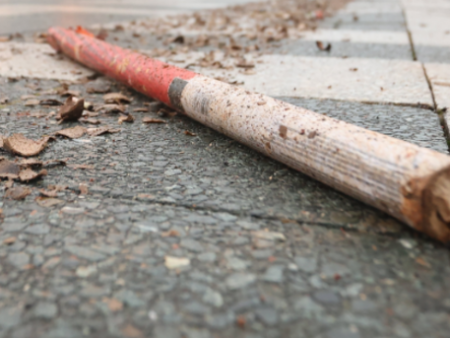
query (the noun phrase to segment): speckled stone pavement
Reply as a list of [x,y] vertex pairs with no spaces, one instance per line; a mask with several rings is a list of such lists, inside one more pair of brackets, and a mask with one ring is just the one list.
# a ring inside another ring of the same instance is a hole
[[[341,194],[183,116],[157,116],[156,111],[132,112],[148,103],[148,99],[114,82],[99,78],[133,99],[128,109],[136,119],[134,123],[117,125],[117,114],[100,116],[101,124],[122,128],[120,133],[76,140],[57,138],[39,157],[44,160],[68,158],[68,166],[53,166],[43,179],[25,185],[33,187],[32,194],[23,201],[2,200],[3,220],[0,226],[0,337],[14,338],[149,337],[161,338],[256,337],[371,338],[448,337],[450,330],[450,250],[415,232],[388,216]],[[442,152],[448,151],[437,113],[425,107],[281,96],[282,100]],[[0,106],[0,134],[21,133],[34,139],[80,123],[75,122],[58,125],[51,119],[35,118],[21,112],[53,111],[54,107],[24,107],[23,94],[62,100],[48,91],[61,86],[57,80],[22,78],[13,81],[1,76],[0,96],[8,96],[9,102]],[[341,26],[358,31],[407,31],[403,15],[389,12],[399,1],[352,2],[334,17],[322,21],[323,28]],[[413,61],[409,45],[370,43],[380,57]],[[45,209],[34,200],[50,183],[69,186],[56,197],[62,203]],[[279,48],[294,55],[313,52],[307,40],[281,42]],[[342,53],[357,58],[360,43],[348,43],[340,49],[333,47],[330,57],[340,57]],[[102,103],[102,95],[86,93],[87,84],[70,85],[89,102]],[[353,11],[366,12],[375,2],[379,14],[360,15],[355,23]],[[142,124],[142,118],[148,116],[162,118],[167,124]],[[125,41],[126,30],[118,33],[118,43],[124,45],[134,40]],[[80,183],[88,185],[88,194],[81,194]],[[76,164],[88,165],[87,169],[73,169]]]

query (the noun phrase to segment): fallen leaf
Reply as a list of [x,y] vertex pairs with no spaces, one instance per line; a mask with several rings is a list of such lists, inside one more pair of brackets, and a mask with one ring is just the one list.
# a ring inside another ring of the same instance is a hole
[[123,308],[123,303],[120,301],[114,298],[103,298],[103,302],[106,303],[110,311],[113,312],[121,311]]
[[12,36],[10,35],[6,36],[0,36],[0,42],[7,42],[11,40],[12,40]]
[[20,200],[25,199],[25,197],[31,194],[31,189],[24,187],[18,186],[20,187],[14,187],[7,190],[5,194],[5,198],[16,200]]
[[144,336],[142,332],[138,329],[130,324],[128,324],[124,329],[123,327],[122,332],[125,337],[130,338],[143,338]]
[[349,70],[354,72],[358,71],[358,68],[350,68]]
[[64,129],[57,132],[56,131],[56,135],[58,135],[66,137],[72,139],[76,139],[82,137],[86,132],[86,128],[85,128],[81,126],[74,126],[76,127],[68,128]]
[[115,103],[119,104],[123,102],[124,103],[130,103],[131,101],[131,99],[121,93],[110,93],[103,96],[105,103]]
[[0,100],[0,104],[5,104],[9,101],[8,97],[1,97]]
[[66,90],[59,93],[59,95],[63,97],[70,96],[79,97],[81,96],[81,92],[79,91],[70,90]]
[[84,108],[84,100],[82,99],[75,101],[73,97],[68,97],[66,101],[62,107],[59,110],[58,114],[61,121],[75,121],[79,119],[82,115]]
[[31,99],[27,100],[24,104],[26,106],[34,106],[39,105],[40,101],[36,99]]
[[20,171],[20,165],[18,165],[18,164],[5,159],[0,160],[0,178],[17,179],[19,175]]
[[22,170],[19,174],[19,178],[22,182],[26,182],[42,177],[47,175],[47,171],[48,170],[44,169],[39,172],[36,172],[29,168]]
[[86,184],[80,183],[79,186],[80,193],[83,195],[87,195],[89,191],[88,188],[88,186]]
[[40,105],[45,106],[59,106],[63,105],[63,103],[57,100],[53,99],[44,99],[39,102]]
[[4,185],[5,189],[9,189],[13,187],[14,183],[15,182],[11,179],[7,179],[9,180],[5,182]]
[[116,113],[125,112],[125,107],[121,105],[117,104],[104,104],[106,105],[102,105],[96,108],[95,111],[103,111],[106,113]]
[[60,192],[58,191],[63,191],[67,189],[67,186],[59,185],[48,185],[47,189],[50,190],[54,190]]
[[319,49],[319,50],[324,51],[330,52],[331,50],[331,45],[329,42],[325,47],[324,44],[320,41],[316,41],[316,44]]
[[184,133],[186,135],[191,136],[195,136],[198,135],[194,133],[187,130],[185,130]]
[[165,256],[165,264],[168,269],[176,269],[188,266],[190,265],[190,259],[188,258],[181,258],[177,257]]
[[99,136],[108,133],[117,133],[121,131],[121,129],[116,129],[106,126],[105,127],[95,128],[89,128],[87,129],[87,133],[91,136]]
[[84,123],[96,125],[101,124],[101,121],[97,119],[89,118],[85,119],[79,120]]
[[95,112],[84,111],[82,115],[83,118],[87,118],[96,117],[100,115],[99,113]]
[[49,114],[48,113],[43,111],[39,111],[37,112],[33,112],[29,114],[30,117],[41,118],[45,117]]
[[11,245],[15,243],[16,241],[16,237],[9,237],[7,238],[2,242],[7,245]]
[[118,123],[121,124],[124,122],[126,122],[130,123],[134,122],[135,119],[134,118],[131,114],[129,114],[125,115],[119,116]]
[[64,203],[64,202],[65,201],[54,198],[50,198],[39,196],[35,199],[35,200],[37,204],[38,204],[43,207],[47,208]]
[[159,119],[152,118],[148,117],[144,117],[143,119],[142,117],[142,123],[159,123],[159,124],[163,123],[167,123],[166,121]]
[[241,328],[245,328],[246,322],[246,317],[244,315],[240,315],[236,317],[236,324]]
[[43,195],[45,197],[56,197],[58,192],[57,190],[50,190],[40,189],[39,191],[41,195]]
[[3,148],[11,152],[25,157],[29,157],[34,156],[38,154],[44,150],[47,145],[47,142],[52,138],[47,136],[38,141],[35,141],[27,138],[22,134],[13,134],[13,135],[3,140],[4,141]]
[[65,166],[67,163],[67,159],[58,159],[54,160],[49,160],[44,162],[43,165],[44,166],[46,167],[60,165]]
[[140,108],[135,108],[134,107],[133,112],[148,112],[149,110],[148,108],[144,107],[138,107]]

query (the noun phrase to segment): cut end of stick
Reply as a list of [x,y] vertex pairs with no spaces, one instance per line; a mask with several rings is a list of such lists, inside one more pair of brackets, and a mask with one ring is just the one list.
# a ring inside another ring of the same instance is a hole
[[425,216],[424,232],[437,239],[445,244],[450,245],[450,168],[448,168],[443,171],[439,172],[430,182],[425,190],[423,197],[423,201]]

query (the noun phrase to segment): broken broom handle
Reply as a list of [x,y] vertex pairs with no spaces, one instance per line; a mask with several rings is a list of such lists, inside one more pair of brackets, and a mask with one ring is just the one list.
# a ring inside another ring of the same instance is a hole
[[112,45],[97,39],[90,33],[80,28],[76,31],[59,28],[51,28],[48,33],[48,41],[57,50],[86,66],[130,86],[140,93],[161,101],[196,120],[340,191],[384,211],[414,228],[427,234],[445,243],[450,243],[450,156],[374,132],[259,94],[206,77],[150,58],[141,54]]

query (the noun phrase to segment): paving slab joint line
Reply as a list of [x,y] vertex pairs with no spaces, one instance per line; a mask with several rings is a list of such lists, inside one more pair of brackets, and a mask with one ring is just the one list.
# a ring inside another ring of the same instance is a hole
[[[286,221],[287,218],[267,215],[256,215],[248,213],[239,212],[227,209],[210,207],[194,206],[190,204],[177,203],[153,199],[154,200],[146,199],[138,199],[136,196],[131,199],[133,201],[138,201],[145,204],[169,206],[182,208],[190,210],[214,212],[218,213],[222,212],[231,214],[238,217],[251,217],[262,220],[282,221]],[[367,231],[361,231],[360,229],[341,224],[323,222],[307,221],[303,219],[293,218],[289,218],[289,221],[295,222],[299,225],[315,225],[332,230],[344,231],[352,233],[371,233],[392,238],[400,238],[402,235],[396,232],[382,232],[370,229]],[[119,198],[109,195],[107,197],[120,202],[131,202],[130,199]],[[405,226],[404,230],[410,234],[419,234],[412,229]],[[79,193],[78,188],[69,188],[69,189]],[[428,237],[424,236],[424,238],[429,239]]]
[[404,22],[405,22],[406,30],[411,51],[411,56],[413,61],[417,61],[417,55],[414,44],[411,32],[409,28],[407,17],[405,11],[404,5],[402,3],[401,8],[401,10]]

